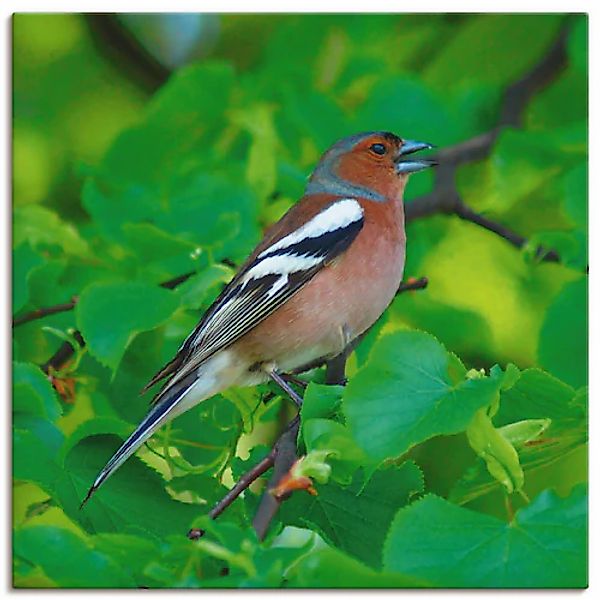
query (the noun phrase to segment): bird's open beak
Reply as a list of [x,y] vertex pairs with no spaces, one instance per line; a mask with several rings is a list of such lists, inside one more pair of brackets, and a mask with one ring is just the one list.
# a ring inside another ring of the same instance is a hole
[[410,140],[404,140],[398,157],[396,161],[396,172],[400,174],[404,174],[413,173],[430,167],[437,166],[437,161],[425,159],[415,160],[401,160],[406,156],[420,151],[434,148],[435,146],[430,143]]

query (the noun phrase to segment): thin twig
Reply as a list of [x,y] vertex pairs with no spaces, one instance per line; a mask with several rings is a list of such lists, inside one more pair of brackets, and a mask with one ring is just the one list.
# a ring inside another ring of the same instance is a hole
[[425,289],[428,284],[428,277],[422,277],[418,279],[411,278],[406,281],[401,283],[396,291],[396,295],[407,291],[411,291]]
[[[457,208],[455,214],[462,219],[469,221],[497,234],[505,239],[518,248],[522,248],[527,244],[528,240],[524,237],[516,233],[504,226],[477,213],[462,203]],[[547,250],[540,246],[535,251],[537,258],[549,262],[560,262],[560,255],[554,250]]]
[[196,274],[196,271],[192,271],[181,275],[180,275],[159,284],[161,287],[172,290],[186,281],[191,277]]
[[[41,366],[41,369],[48,374],[50,370],[57,371],[61,370],[64,365],[68,362],[75,353],[76,349],[71,342],[65,341],[46,363]],[[75,330],[70,334],[82,349],[85,345],[85,342],[79,331]]]
[[[218,501],[208,514],[211,519],[215,519],[230,506],[239,495],[244,491],[257,479],[273,466],[276,454],[276,447],[274,447],[269,454],[251,469],[241,476],[234,486],[222,499]],[[188,533],[188,538],[193,540],[198,539],[204,535],[204,530],[196,528],[192,528]]]
[[48,307],[45,307],[33,310],[13,319],[13,327],[19,326],[34,320],[43,318],[47,316],[69,311],[73,309],[78,301],[78,297],[75,296],[68,302]]
[[212,519],[216,519],[234,500],[258,478],[274,465],[276,454],[276,447],[270,453],[251,469],[242,476],[234,486],[213,508],[208,514]]

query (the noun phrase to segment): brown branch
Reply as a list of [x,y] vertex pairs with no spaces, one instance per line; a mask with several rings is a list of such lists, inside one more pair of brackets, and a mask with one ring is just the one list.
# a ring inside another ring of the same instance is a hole
[[[477,213],[462,203],[457,208],[455,214],[461,218],[476,224],[499,235],[508,241],[516,247],[521,248],[527,244],[527,239],[504,226],[489,219]],[[555,250],[548,250],[538,245],[536,252],[536,256],[539,260],[543,260],[549,262],[560,262],[560,257]]]
[[[208,514],[211,519],[217,519],[233,502],[244,491],[259,477],[272,467],[274,467],[274,472],[264,493],[253,523],[259,539],[263,539],[281,503],[285,498],[277,499],[272,495],[271,490],[276,488],[279,482],[289,471],[297,458],[297,438],[300,420],[298,414],[288,425],[285,430],[280,436],[269,454],[251,469],[241,476],[232,489],[220,500],[216,504]],[[203,536],[205,532],[201,529],[191,529],[188,533],[188,538],[194,540]]]
[[208,514],[212,519],[216,519],[234,500],[258,478],[274,465],[278,447],[274,447],[269,454],[258,463],[258,464],[243,475],[234,486],[213,508]]
[[396,295],[407,291],[411,291],[425,289],[429,282],[427,277],[422,277],[418,279],[410,278],[406,281],[401,283],[396,291]]
[[174,289],[186,281],[196,273],[196,271],[192,271],[181,275],[180,275],[159,284],[161,288],[162,287],[170,290]]
[[555,41],[541,61],[519,80],[512,84],[506,92],[501,114],[500,124],[518,127],[522,125],[522,117],[524,109],[534,94],[554,80],[557,76],[567,65],[567,42],[570,29],[569,24],[564,23]]
[[[65,341],[45,364],[40,367],[47,375],[51,370],[56,371],[61,369],[70,359],[75,353],[76,349],[71,342]],[[85,342],[79,331],[73,330],[72,336],[81,348],[85,346]]]
[[288,496],[281,498],[276,498],[270,491],[275,489],[283,478],[290,470],[298,457],[297,450],[297,439],[300,421],[298,415],[289,425],[284,433],[280,437],[275,446],[275,455],[273,473],[266,490],[263,494],[260,503],[253,521],[253,526],[259,539],[264,539],[269,527],[281,504]]
[[43,318],[47,316],[69,311],[73,309],[78,301],[78,297],[74,296],[69,302],[48,307],[45,307],[33,310],[13,319],[13,327],[19,326],[34,320]]
[[[438,161],[433,191],[405,204],[406,222],[436,214],[453,214],[478,225],[502,237],[518,248],[523,247],[528,240],[506,227],[476,213],[464,204],[457,190],[455,180],[457,167],[463,164],[483,159],[489,156],[500,132],[507,127],[517,127],[521,125],[524,110],[533,95],[556,78],[565,67],[567,63],[566,45],[569,27],[563,26],[556,40],[542,60],[520,79],[508,87],[501,107],[498,125],[489,131],[439,151],[434,158]],[[548,261],[560,261],[560,256],[553,250],[545,250],[539,246],[536,253],[540,259]]]
[[[267,456],[251,469],[241,476],[234,486],[222,499],[218,501],[208,514],[211,519],[216,519],[232,504],[234,500],[254,482],[259,477],[272,467],[275,461],[277,447],[275,446]],[[196,528],[192,528],[188,533],[188,538],[192,540],[198,539],[204,535],[204,530]]]
[[166,82],[172,70],[155,58],[119,19],[117,15],[111,14],[86,14],[84,16],[95,47],[104,58],[110,61],[115,68],[121,70],[124,76],[129,80],[134,79],[145,91],[153,92]]

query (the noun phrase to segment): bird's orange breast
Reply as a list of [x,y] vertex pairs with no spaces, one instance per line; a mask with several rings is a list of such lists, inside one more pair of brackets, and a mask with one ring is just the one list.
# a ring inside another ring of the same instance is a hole
[[281,371],[289,371],[321,357],[338,354],[350,340],[361,334],[377,320],[392,300],[402,279],[405,257],[405,238],[403,208],[400,201],[388,201],[395,205],[359,199],[364,211],[365,224],[349,248],[340,256],[321,270],[294,296],[279,309],[239,340],[239,348],[257,363],[274,362]]

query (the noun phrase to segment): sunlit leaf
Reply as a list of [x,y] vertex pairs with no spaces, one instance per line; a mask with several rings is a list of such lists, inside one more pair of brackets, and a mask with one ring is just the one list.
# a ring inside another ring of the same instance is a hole
[[405,462],[400,467],[393,466],[376,470],[369,479],[362,473],[358,472],[350,485],[344,487],[332,481],[324,485],[315,484],[317,495],[312,496],[305,492],[297,491],[283,506],[282,519],[285,523],[316,530],[328,543],[345,552],[376,568],[381,566],[381,547],[393,517],[399,508],[408,504],[415,495],[423,492],[423,477],[419,468],[413,462]]
[[14,268],[15,277],[13,279],[13,301],[12,310],[15,313],[25,306],[29,299],[28,281],[30,276],[34,269],[43,263],[42,257],[32,249],[28,242],[23,242],[15,250],[13,254]]
[[46,574],[60,588],[99,588],[136,587],[135,581],[119,563],[107,554],[94,550],[88,541],[79,537],[67,530],[49,526],[24,527],[17,531],[14,540],[16,555],[34,564],[40,565]]
[[479,379],[464,379],[465,369],[457,359],[451,355],[430,335],[414,331],[402,331],[384,336],[375,345],[365,366],[351,379],[344,393],[343,409],[354,437],[370,458],[381,459],[400,455],[414,445],[436,435],[454,433],[464,429],[478,409],[490,404],[497,394],[503,378],[501,371],[495,369],[490,376]]
[[152,329],[162,324],[168,319],[178,306],[177,298],[173,293],[157,286],[138,282],[92,284],[83,291],[76,308],[76,317],[78,326],[92,354],[103,364],[115,371],[127,347],[138,333]]
[[568,498],[563,499],[550,491],[543,492],[528,506],[518,511],[513,521],[509,523],[453,505],[441,498],[431,495],[399,511],[394,520],[384,547],[384,569],[423,578],[440,587],[552,587],[579,588],[587,586],[587,494],[584,486],[578,486]]
[[62,408],[58,401],[56,394],[47,375],[36,365],[23,363],[13,363],[13,411],[17,413],[22,412],[47,419],[52,422],[56,420],[62,412]]
[[576,281],[566,285],[547,311],[546,317],[540,333],[538,354],[541,365],[555,375],[571,385],[580,386],[587,384],[587,280],[585,276]]

